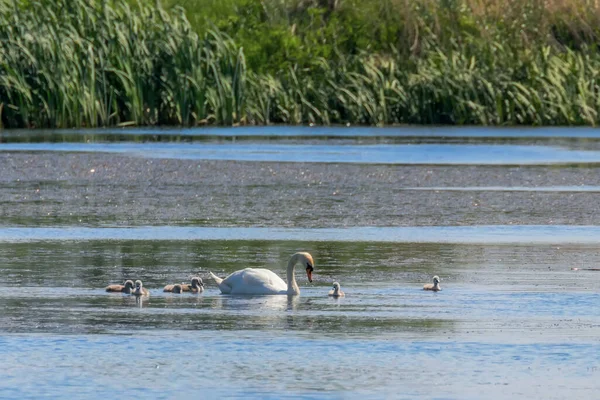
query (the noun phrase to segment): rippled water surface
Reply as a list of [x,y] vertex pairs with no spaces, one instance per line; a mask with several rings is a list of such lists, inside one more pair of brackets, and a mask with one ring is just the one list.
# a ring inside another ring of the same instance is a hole
[[[403,128],[395,129],[263,127],[259,128],[177,130],[11,131],[0,134],[0,398],[104,398],[119,395],[152,398],[200,397],[273,398],[531,399],[594,398],[600,388],[600,272],[600,229],[594,218],[598,213],[600,136],[595,129],[491,129]],[[312,284],[298,271],[301,296],[225,296],[208,278],[208,270],[222,276],[245,267],[266,267],[284,277],[288,257],[298,250],[309,251],[316,261]],[[139,278],[150,291],[148,299],[104,292],[105,285]],[[165,284],[186,281],[195,275],[203,277],[207,289],[202,294],[172,294],[161,291]],[[335,280],[348,295],[337,300],[326,295]],[[436,293],[420,289],[438,274],[443,290]]]

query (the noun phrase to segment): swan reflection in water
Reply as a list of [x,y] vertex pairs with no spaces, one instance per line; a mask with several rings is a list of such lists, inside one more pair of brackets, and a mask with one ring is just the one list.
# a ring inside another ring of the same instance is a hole
[[220,295],[209,299],[205,298],[205,318],[211,322],[219,324],[219,329],[238,329],[242,328],[259,329],[286,329],[297,327],[300,320],[305,320],[306,318],[302,311],[306,309],[306,305],[311,303],[309,299],[304,299],[298,296],[277,295],[273,296],[226,296]]
[[[215,310],[239,312],[241,314],[260,314],[268,312],[295,311],[301,301],[301,297],[292,295],[269,295],[271,296],[256,295],[236,296],[221,295],[210,298],[208,305],[210,308]],[[309,299],[304,302],[310,302]]]
[[147,307],[148,305],[149,300],[148,296],[135,296],[135,302],[136,306],[140,308]]
[[131,306],[135,305],[137,307],[147,307],[149,303],[149,296],[142,296],[126,295],[121,296],[110,296],[106,299],[111,306],[117,306],[115,307],[124,306]]

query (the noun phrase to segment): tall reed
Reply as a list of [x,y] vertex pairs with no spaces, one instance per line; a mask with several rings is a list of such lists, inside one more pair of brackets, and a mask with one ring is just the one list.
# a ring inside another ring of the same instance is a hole
[[[0,0],[0,114],[3,127],[83,127],[140,125],[261,124],[280,123],[293,124],[369,124],[597,125],[600,120],[600,55],[592,43],[596,33],[581,23],[581,29],[569,33],[563,20],[552,19],[541,7],[544,3],[531,0],[518,6],[521,20],[537,21],[548,32],[553,27],[558,33],[552,41],[544,42],[531,24],[516,30],[497,23],[483,32],[476,24],[498,22],[501,9],[491,0],[457,0],[404,2],[412,19],[403,21],[400,45],[376,52],[358,49],[352,53],[334,49],[327,58],[317,55],[301,61],[289,62],[282,69],[262,72],[249,68],[244,48],[214,26],[200,30],[191,26],[182,7],[163,9],[159,4],[133,3],[123,0]],[[402,0],[381,0],[388,5]]]
[[158,5],[152,7],[141,2],[131,7],[127,1],[95,0],[41,0],[35,1],[1,0],[0,5],[0,103],[5,105],[2,119],[6,127],[78,127],[85,126],[175,124],[190,125],[209,122],[231,124],[240,120],[242,116],[245,70],[243,52],[226,35],[211,31],[201,38],[193,31],[181,8],[168,13]]

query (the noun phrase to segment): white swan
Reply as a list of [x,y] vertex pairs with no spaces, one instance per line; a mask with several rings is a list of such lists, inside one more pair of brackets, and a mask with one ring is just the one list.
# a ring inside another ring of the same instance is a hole
[[211,272],[208,272],[216,282],[223,294],[268,295],[296,295],[300,294],[300,290],[296,282],[295,275],[295,267],[298,263],[302,264],[306,271],[309,282],[312,282],[312,274],[314,267],[312,256],[306,252],[300,252],[293,254],[288,263],[287,270],[287,284],[276,274],[270,270],[262,268],[248,268],[234,272],[222,280]]
[[344,297],[345,295],[345,293],[341,290],[340,285],[338,282],[334,282],[333,285],[333,289],[329,291],[329,296],[338,297]]

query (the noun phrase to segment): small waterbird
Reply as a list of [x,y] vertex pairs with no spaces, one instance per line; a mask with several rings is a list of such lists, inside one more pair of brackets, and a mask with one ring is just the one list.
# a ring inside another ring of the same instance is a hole
[[439,291],[441,290],[440,283],[440,279],[438,276],[434,276],[433,279],[433,283],[425,284],[423,288],[423,290]]
[[110,285],[105,288],[106,292],[118,292],[123,293],[130,294],[133,289],[135,283],[131,280],[126,280],[123,285],[116,284]]
[[345,293],[341,290],[340,285],[338,282],[334,282],[333,285],[333,289],[329,291],[328,295],[330,296],[337,297],[344,297],[345,295]]
[[144,288],[141,280],[136,280],[135,283],[135,289],[130,293],[136,296],[149,296],[149,291],[145,288]]
[[193,277],[190,284],[183,283],[179,284],[172,284],[164,286],[163,292],[181,293],[184,292],[200,293],[204,291],[204,285],[202,279],[199,277]]

